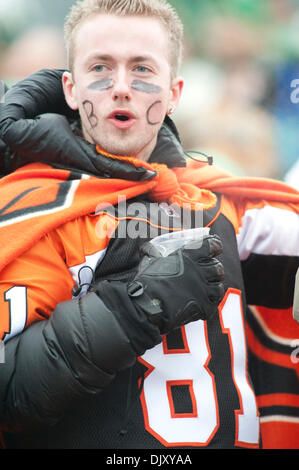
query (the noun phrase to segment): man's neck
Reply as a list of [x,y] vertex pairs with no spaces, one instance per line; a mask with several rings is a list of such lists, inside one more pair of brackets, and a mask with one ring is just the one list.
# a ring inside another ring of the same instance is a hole
[[98,147],[96,148],[102,150],[102,153],[108,155],[115,156],[121,158],[121,157],[126,158],[132,158],[137,159],[141,161],[147,162],[149,159],[157,143],[157,139],[156,139],[147,144],[141,149],[136,153],[126,153],[122,152],[119,154],[120,153],[111,152],[106,149],[99,144],[94,141],[91,142],[89,139],[85,139],[87,140]]

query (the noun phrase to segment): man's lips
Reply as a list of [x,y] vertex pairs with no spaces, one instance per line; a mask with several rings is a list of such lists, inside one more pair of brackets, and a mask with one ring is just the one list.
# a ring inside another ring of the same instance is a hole
[[134,114],[129,111],[121,109],[117,109],[119,110],[115,110],[108,116],[108,120],[116,127],[120,129],[128,129],[136,122],[136,118]]

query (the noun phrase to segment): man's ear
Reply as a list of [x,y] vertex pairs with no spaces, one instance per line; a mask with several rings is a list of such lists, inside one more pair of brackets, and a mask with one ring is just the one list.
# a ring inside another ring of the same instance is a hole
[[62,77],[62,81],[63,89],[66,101],[70,108],[74,110],[78,110],[78,106],[75,91],[76,91],[75,86],[72,75],[70,72],[64,72]]
[[172,82],[170,92],[170,96],[168,104],[168,113],[170,114],[175,111],[179,104],[183,89],[184,83],[184,81],[182,77],[176,77]]

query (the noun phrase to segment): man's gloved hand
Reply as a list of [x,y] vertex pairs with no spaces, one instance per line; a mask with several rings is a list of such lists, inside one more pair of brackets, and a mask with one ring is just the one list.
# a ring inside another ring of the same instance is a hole
[[[166,333],[191,321],[202,320],[209,320],[215,313],[224,293],[223,281],[224,277],[224,271],[221,262],[214,257],[222,253],[222,244],[220,238],[216,235],[205,238],[201,247],[196,249],[188,248],[178,250],[163,259],[160,254],[151,243],[144,244],[141,250],[144,256],[140,264],[138,272],[134,280],[128,287],[128,293],[132,300],[145,310],[148,311],[149,319],[152,323],[157,325],[162,333]],[[156,306],[156,312],[154,312],[153,306]]]
[[41,161],[82,168],[82,162],[85,162],[86,171],[94,171],[94,165],[89,161],[88,156],[96,158],[95,148],[89,144],[83,139],[73,133],[69,121],[79,120],[79,113],[70,109],[66,102],[63,91],[62,80],[63,70],[40,70],[17,83],[5,94],[5,102],[0,105],[0,138],[14,155],[10,170],[28,161]]
[[207,320],[213,317],[224,294],[224,288],[223,284],[224,272],[222,264],[216,258],[222,251],[222,244],[220,238],[216,235],[205,238],[200,249],[180,249],[166,257],[162,257],[152,244],[146,243],[142,248],[143,257],[139,266],[138,272],[133,281],[128,284],[118,281],[101,281],[95,286],[94,290],[104,303],[114,315],[129,339],[137,355],[141,355],[146,350],[161,342],[161,334],[166,334],[176,328],[198,319]]
[[14,161],[11,166],[11,171],[22,164],[29,162],[40,162],[56,164],[59,167],[69,167],[81,169],[83,167],[86,172],[96,173],[97,154],[94,146],[81,137],[73,133],[70,123],[66,117],[56,113],[47,113],[32,119],[20,119],[16,121],[11,121],[3,134],[3,139],[14,155]]
[[63,70],[53,70],[45,69],[28,76],[14,85],[6,92],[4,101],[1,106],[0,121],[0,137],[5,133],[6,129],[10,124],[10,121],[17,121],[20,119],[31,119],[41,114],[48,113],[56,113],[67,116],[69,118],[73,118],[78,114],[70,109],[65,100],[62,84],[62,80]]

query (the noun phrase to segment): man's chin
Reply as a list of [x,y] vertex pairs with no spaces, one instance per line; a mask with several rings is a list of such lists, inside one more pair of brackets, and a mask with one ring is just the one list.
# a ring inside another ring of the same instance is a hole
[[[114,155],[121,156],[131,155],[134,154],[134,150],[133,146],[124,142],[124,136],[121,137],[116,135],[114,139],[106,140],[99,137],[93,132],[87,132],[83,130],[83,135],[86,140],[92,144],[97,146],[107,153]],[[118,141],[123,140],[122,143]]]
[[136,157],[138,155],[138,151],[135,146],[129,145],[122,145],[120,144],[103,142],[99,140],[99,141],[96,142],[96,146],[97,145],[106,152],[110,154],[122,157],[128,156],[132,157]]
[[156,144],[157,138],[150,137],[150,138],[143,141],[137,139],[127,138],[124,136],[121,138],[114,136],[114,138],[107,139],[100,137],[94,136],[94,143],[106,152],[110,154],[122,157],[126,157],[137,158],[143,160],[147,160],[154,148]]

